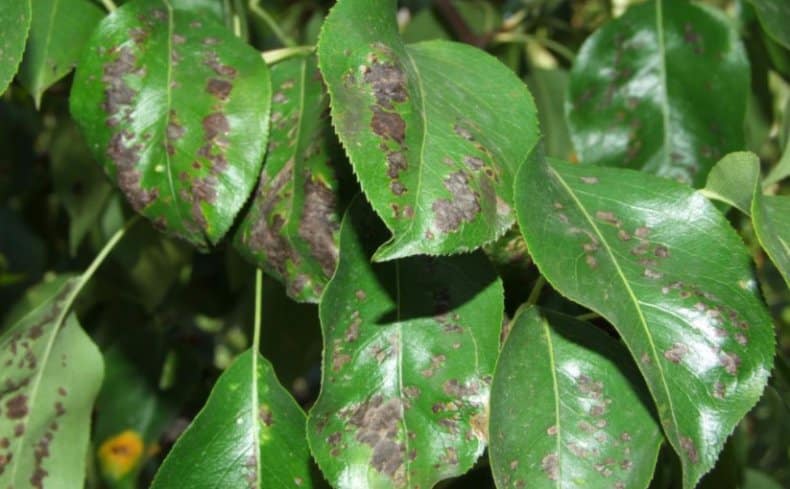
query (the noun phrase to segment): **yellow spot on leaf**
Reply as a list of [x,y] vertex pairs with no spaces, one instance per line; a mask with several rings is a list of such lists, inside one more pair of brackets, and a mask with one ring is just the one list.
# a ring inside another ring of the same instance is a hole
[[143,454],[144,446],[143,440],[138,433],[132,430],[126,430],[115,436],[104,441],[98,450],[98,456],[103,473],[115,480],[121,479],[135,468],[138,464]]

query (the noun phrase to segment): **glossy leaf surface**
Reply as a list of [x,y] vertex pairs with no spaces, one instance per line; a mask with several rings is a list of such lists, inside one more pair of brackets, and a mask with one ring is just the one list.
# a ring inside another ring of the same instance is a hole
[[314,56],[288,59],[273,66],[271,72],[274,92],[269,146],[254,201],[242,222],[235,238],[235,246],[242,254],[285,284],[290,297],[300,301],[317,302],[324,287],[334,271],[337,259],[337,233],[340,219],[337,215],[337,184],[327,150],[327,131],[331,131],[327,117],[328,103]]
[[134,209],[152,220],[157,227],[182,237],[200,248],[216,243],[229,229],[235,216],[251,192],[260,170],[267,134],[271,90],[268,70],[258,54],[223,27],[206,18],[172,8],[167,0],[137,0],[126,4],[102,21],[90,40],[78,67],[70,100],[72,113],[81,126],[93,151],[123,192]]
[[631,8],[624,15],[599,29],[584,44],[573,66],[566,109],[573,142],[583,163],[634,168],[700,186],[704,183],[708,171],[724,153],[744,148],[743,122],[749,85],[749,67],[747,57],[736,32],[720,12],[681,0],[654,0]]
[[651,416],[649,395],[632,362],[622,347],[594,326],[561,314],[531,308],[517,315],[498,362],[491,393],[491,443],[489,454],[495,479],[500,489],[528,487],[543,488],[646,488],[652,478],[659,447],[663,439],[658,422]]
[[32,18],[31,0],[16,0],[14,1],[5,1],[0,4],[0,25],[4,26],[0,33],[0,94],[4,93],[17,71],[21,62]]
[[75,283],[72,279],[67,282],[48,299],[11,327],[0,339],[0,477],[0,486],[24,488],[33,487],[82,487],[85,475],[92,405],[101,383],[103,366],[101,355],[91,340],[83,331],[74,315],[66,316]]
[[735,207],[745,214],[750,215],[751,201],[759,183],[760,176],[759,159],[754,153],[746,152],[736,152],[725,155],[711,170],[708,176],[707,181],[702,193],[710,198],[716,199]]
[[564,295],[602,315],[616,328],[638,365],[652,393],[665,434],[682,460],[684,487],[693,487],[704,473],[710,470],[732,429],[760,397],[772,364],[774,345],[772,322],[758,296],[747,249],[726,220],[702,195],[685,186],[639,172],[598,167],[580,167],[561,162],[547,163],[535,155],[520,171],[516,187],[519,222],[532,257],[547,280]]
[[418,254],[448,254],[472,250],[499,237],[513,222],[512,187],[515,171],[539,138],[535,106],[523,82],[510,70],[488,54],[466,45],[435,40],[406,46],[397,31],[395,0],[340,0],[332,10],[324,23],[318,47],[319,64],[331,97],[333,123],[368,200],[394,236],[374,256],[378,261]]
[[313,485],[309,474],[310,458],[305,436],[305,416],[301,409],[277,380],[271,364],[261,356],[249,350],[237,358],[218,380],[205,406],[177,442],[157,473],[151,489],[210,488],[309,488]]
[[503,308],[503,287],[482,253],[452,257],[416,257],[374,265],[369,260],[377,244],[387,238],[385,229],[361,198],[357,198],[341,224],[340,257],[338,268],[321,299],[320,312],[324,341],[322,391],[308,418],[308,435],[312,452],[329,483],[338,488],[430,488],[440,480],[462,474],[472,466],[486,445],[488,388],[496,359]]
[[92,31],[104,15],[102,10],[88,0],[34,0],[33,5],[31,26],[26,49],[19,76],[20,83],[33,95],[36,106],[40,106],[41,97],[44,91],[72,70],[80,55]]
[[790,3],[785,0],[750,0],[756,11],[758,19],[767,33],[776,41],[788,49],[790,49]]

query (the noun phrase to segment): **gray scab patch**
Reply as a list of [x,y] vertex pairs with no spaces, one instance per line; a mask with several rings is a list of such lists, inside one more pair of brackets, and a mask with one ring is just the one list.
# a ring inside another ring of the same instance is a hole
[[376,106],[372,106],[373,116],[371,122],[371,127],[377,135],[384,139],[390,139],[402,145],[405,140],[405,134],[406,124],[401,115],[395,112],[390,112],[382,110]]
[[219,59],[217,53],[213,51],[206,52],[204,59],[204,64],[213,70],[218,75],[227,77],[232,79],[236,77],[237,73],[237,70],[231,66],[223,64]]
[[580,178],[582,182],[583,183],[588,184],[590,185],[599,183],[599,179],[597,177],[591,176],[582,176]]
[[126,131],[114,133],[111,138],[106,151],[107,156],[115,163],[117,170],[117,183],[134,209],[139,212],[153,202],[159,195],[158,188],[144,189],[141,186],[141,174],[136,168],[139,158],[139,153],[142,149],[142,145],[136,144],[128,145],[124,143],[124,139],[131,139],[131,135]]
[[334,192],[319,180],[307,177],[304,186],[304,207],[299,227],[299,236],[307,242],[313,256],[318,262],[325,276],[330,277],[334,271],[338,256],[338,250],[335,237],[339,227],[336,217],[337,207],[336,198]]
[[402,103],[408,101],[407,82],[405,74],[401,67],[392,62],[381,62],[374,58],[370,66],[366,68],[364,75],[364,81],[371,85],[377,104],[384,108],[393,109],[394,107],[393,103]]
[[691,438],[685,436],[681,436],[679,440],[681,448],[691,462],[695,464],[699,462],[699,458],[697,450]]
[[677,364],[681,362],[685,356],[689,351],[688,347],[684,344],[680,343],[675,343],[672,347],[664,352],[664,357],[671,362]]
[[559,474],[559,456],[555,453],[551,453],[543,457],[541,461],[541,467],[544,473],[550,480],[554,481],[558,480]]
[[366,402],[361,404],[348,414],[348,423],[357,430],[356,440],[371,447],[373,451],[370,463],[376,470],[388,476],[399,486],[405,482],[405,469],[404,465],[405,451],[404,443],[398,443],[398,430],[403,415],[401,402],[397,397],[384,402],[382,396],[376,395]]
[[224,136],[230,131],[230,127],[228,119],[223,113],[215,112],[204,117],[202,124],[204,129],[206,138],[210,140],[216,140],[220,136]]
[[451,173],[444,181],[444,187],[455,197],[451,200],[445,199],[437,199],[432,206],[435,216],[436,225],[444,233],[456,232],[463,223],[468,223],[475,219],[481,211],[478,194],[471,189],[467,175],[462,171]]
[[226,101],[231,93],[233,87],[232,83],[226,80],[222,79],[215,78],[211,78],[207,81],[206,88],[206,92],[217,98],[222,101]]

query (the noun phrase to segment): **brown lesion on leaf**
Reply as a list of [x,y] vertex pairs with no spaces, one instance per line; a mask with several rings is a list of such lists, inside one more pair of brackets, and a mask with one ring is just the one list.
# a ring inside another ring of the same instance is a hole
[[204,64],[213,70],[218,75],[232,79],[236,77],[238,73],[236,69],[229,65],[227,65],[221,62],[217,53],[212,50],[208,50],[204,56]]
[[403,418],[403,404],[397,397],[385,401],[381,395],[375,395],[367,401],[349,410],[341,411],[341,415],[356,432],[355,440],[369,446],[373,449],[370,464],[374,469],[392,479],[397,488],[404,485],[406,475],[404,461],[406,453],[405,444],[398,441],[399,428]]
[[690,22],[685,22],[683,29],[683,35],[684,43],[692,48],[695,54],[700,55],[704,54],[705,50],[703,45],[702,38],[699,33],[695,30],[693,24]]
[[552,452],[543,457],[541,461],[541,467],[544,473],[548,479],[554,481],[558,480],[559,474],[559,458],[557,453]]
[[673,363],[678,364],[682,361],[689,352],[689,348],[685,344],[681,343],[674,343],[672,347],[664,352],[664,357],[669,361]]
[[258,412],[258,419],[264,426],[269,427],[273,426],[274,421],[273,417],[273,413],[269,406],[265,404],[260,404]]
[[335,193],[321,180],[308,175],[305,180],[304,189],[304,207],[298,230],[299,236],[308,243],[312,256],[318,262],[325,277],[330,277],[334,272],[338,257],[337,234],[339,227],[337,216],[337,205]]
[[690,437],[684,436],[680,436],[679,442],[682,450],[688,459],[690,461],[694,464],[699,463],[699,457],[698,452],[693,441]]
[[220,100],[225,101],[228,99],[234,85],[229,81],[218,78],[211,78],[207,81],[205,91]]
[[471,222],[480,214],[481,210],[478,193],[471,189],[468,175],[462,171],[458,171],[451,174],[444,179],[444,186],[453,197],[452,199],[438,199],[432,204],[436,226],[442,232],[449,233],[458,231],[462,224]]

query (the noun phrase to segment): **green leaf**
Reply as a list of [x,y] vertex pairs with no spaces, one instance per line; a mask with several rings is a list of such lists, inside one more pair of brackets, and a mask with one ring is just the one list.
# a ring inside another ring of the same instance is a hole
[[70,100],[72,113],[81,126],[94,153],[137,211],[152,220],[157,227],[182,237],[202,249],[217,242],[229,229],[235,216],[250,194],[258,176],[267,137],[271,90],[268,70],[258,53],[212,20],[172,8],[167,0],[137,0],[126,4],[102,21],[90,40],[78,67]]
[[102,380],[103,364],[98,350],[81,328],[74,314],[66,315],[72,300],[75,280],[67,281],[60,290],[14,325],[0,339],[0,430],[0,487],[82,487],[85,475],[85,464],[88,446],[92,405]]
[[493,473],[499,488],[543,487],[548,488],[646,488],[650,482],[663,438],[649,407],[650,400],[644,385],[626,352],[620,345],[592,325],[561,314],[531,308],[518,314],[498,361],[491,392],[491,445],[489,453]]
[[721,12],[681,0],[656,0],[630,8],[623,16],[600,29],[585,42],[572,69],[566,112],[573,142],[583,163],[630,167],[700,186],[704,183],[709,170],[723,154],[744,148],[744,121],[750,76],[747,56],[736,32]]
[[271,70],[274,92],[269,147],[255,198],[239,227],[233,243],[242,255],[284,283],[289,296],[299,301],[316,302],[333,272],[337,261],[337,231],[340,219],[337,214],[337,195],[338,185],[327,152],[327,133],[330,129],[326,114],[328,103],[314,56],[289,59],[274,65]]
[[534,66],[526,78],[526,82],[534,97],[537,106],[541,129],[545,136],[544,142],[547,155],[554,157],[566,159],[571,157],[573,151],[568,128],[563,112],[569,77],[567,71],[560,69],[545,69]]
[[89,36],[104,14],[100,8],[87,0],[37,0],[33,3],[32,20],[26,49],[19,75],[19,81],[33,96],[36,107],[40,107],[41,98],[44,91],[71,71],[76,63]]
[[774,346],[772,322],[758,296],[749,255],[742,241],[722,215],[701,195],[686,186],[638,172],[600,167],[580,167],[561,162],[542,162],[536,156],[518,172],[516,206],[520,225],[535,263],[557,291],[605,317],[617,330],[638,365],[653,395],[664,432],[682,461],[684,487],[691,488],[713,466],[728,434],[759,398],[771,369]]
[[789,50],[790,48],[790,4],[785,0],[750,0],[756,11],[760,23],[769,36]]
[[288,487],[311,488],[312,484],[309,473],[310,458],[305,436],[305,416],[301,409],[277,380],[271,364],[261,356],[249,350],[237,358],[218,380],[205,406],[174,446],[157,473],[151,489],[176,488],[255,488]]
[[108,183],[104,174],[93,158],[76,126],[72,124],[68,124],[54,134],[52,144],[50,148],[51,178],[55,193],[65,208],[69,216],[69,252],[74,257],[81,242],[97,221],[112,191],[112,186]]
[[757,187],[755,192],[751,210],[754,229],[759,241],[783,277],[786,283],[790,288],[790,196],[763,196]]
[[321,392],[308,417],[308,435],[312,452],[328,481],[337,488],[428,488],[443,479],[460,475],[468,470],[483,451],[487,440],[487,399],[495,362],[503,313],[503,287],[482,252],[451,257],[416,257],[373,265],[369,259],[376,245],[386,238],[386,230],[361,198],[357,198],[345,217],[340,230],[340,258],[337,270],[323,295],[319,306],[324,342]]
[[725,155],[710,171],[705,187],[701,192],[706,196],[726,203],[749,215],[752,198],[760,179],[759,158],[752,152],[736,152]]
[[536,110],[528,90],[515,74],[489,55],[470,46],[442,41],[431,41],[405,46],[399,35],[395,18],[396,1],[340,0],[325,21],[318,46],[319,64],[330,94],[333,122],[366,196],[394,236],[374,255],[377,262],[417,254],[448,254],[472,250],[501,236],[514,221],[511,209],[513,175],[539,137]]
[[760,164],[758,156],[749,152],[739,152],[726,155],[711,171],[706,186],[701,193],[707,197],[716,199],[734,206],[747,215],[751,216],[754,230],[758,240],[780,272],[786,283],[790,286],[790,197],[763,195],[760,183]]
[[24,53],[26,40],[29,32],[32,14],[31,0],[13,0],[0,3],[0,25],[4,26],[0,34],[0,94],[4,93],[18,69]]

